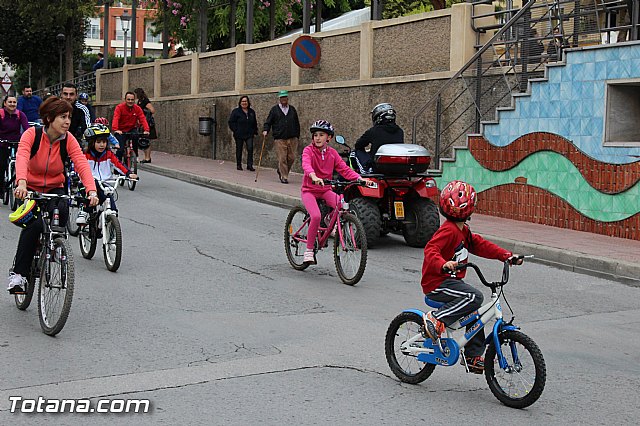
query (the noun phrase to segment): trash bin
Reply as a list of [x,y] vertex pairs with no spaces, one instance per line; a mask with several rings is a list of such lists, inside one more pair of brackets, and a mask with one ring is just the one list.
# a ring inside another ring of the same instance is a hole
[[199,134],[203,136],[208,136],[212,134],[213,124],[213,118],[211,117],[199,117]]

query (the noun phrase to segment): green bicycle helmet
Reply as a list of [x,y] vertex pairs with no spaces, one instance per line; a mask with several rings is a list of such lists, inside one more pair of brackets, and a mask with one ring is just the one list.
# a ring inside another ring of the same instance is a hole
[[31,223],[38,219],[40,210],[37,204],[34,200],[27,200],[13,212],[9,216],[9,221],[19,227],[24,228],[28,226]]
[[87,142],[99,139],[108,138],[110,134],[110,130],[106,125],[102,124],[96,124],[94,123],[87,128],[84,133],[84,137]]

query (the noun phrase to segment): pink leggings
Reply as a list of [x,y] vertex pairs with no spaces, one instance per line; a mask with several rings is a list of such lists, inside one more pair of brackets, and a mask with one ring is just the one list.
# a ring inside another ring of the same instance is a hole
[[301,195],[302,202],[310,216],[310,221],[307,239],[307,249],[310,250],[314,249],[315,237],[317,234],[321,218],[321,213],[316,199],[323,199],[329,207],[336,208],[337,204],[341,196],[330,190],[329,190],[321,194],[316,194],[309,192],[302,192]]

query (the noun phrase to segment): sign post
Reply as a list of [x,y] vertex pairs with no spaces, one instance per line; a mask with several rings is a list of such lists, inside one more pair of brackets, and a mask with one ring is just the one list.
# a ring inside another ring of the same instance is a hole
[[298,67],[305,68],[312,68],[320,62],[321,52],[320,45],[313,37],[304,35],[298,38],[292,43],[291,52],[291,57],[293,61]]
[[12,82],[7,72],[4,76],[0,84],[1,84],[4,91],[4,92],[8,94],[8,93],[11,88],[13,83]]

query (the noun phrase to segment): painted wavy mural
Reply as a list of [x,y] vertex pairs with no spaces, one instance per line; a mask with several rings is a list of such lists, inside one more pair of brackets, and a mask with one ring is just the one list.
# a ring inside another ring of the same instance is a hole
[[[439,187],[450,180],[461,179],[472,183],[479,193],[501,185],[506,185],[526,181],[527,185],[541,189],[561,199],[582,215],[595,221],[606,222],[622,221],[640,213],[640,183],[630,186],[623,192],[615,194],[604,193],[594,188],[577,169],[575,165],[563,155],[549,151],[539,151],[524,157],[518,162],[510,161],[511,167],[501,171],[494,171],[486,168],[475,159],[470,150],[456,150],[456,162],[443,166],[443,175],[437,182]],[[546,204],[539,204],[543,208]]]
[[469,150],[473,156],[484,168],[494,171],[504,171],[514,168],[526,158],[537,152],[546,151],[552,151],[568,159],[576,168],[590,186],[603,193],[614,194],[626,191],[640,181],[640,161],[624,164],[616,164],[604,163],[589,157],[568,140],[556,134],[545,132],[537,132],[521,136],[505,147],[498,147],[489,143],[483,136],[475,136],[469,137]]
[[512,183],[498,186],[488,189],[478,194],[479,203],[476,211],[482,214],[570,229],[629,239],[640,240],[640,213],[619,221],[609,222],[602,222],[585,217],[564,200],[545,190],[528,185]]

